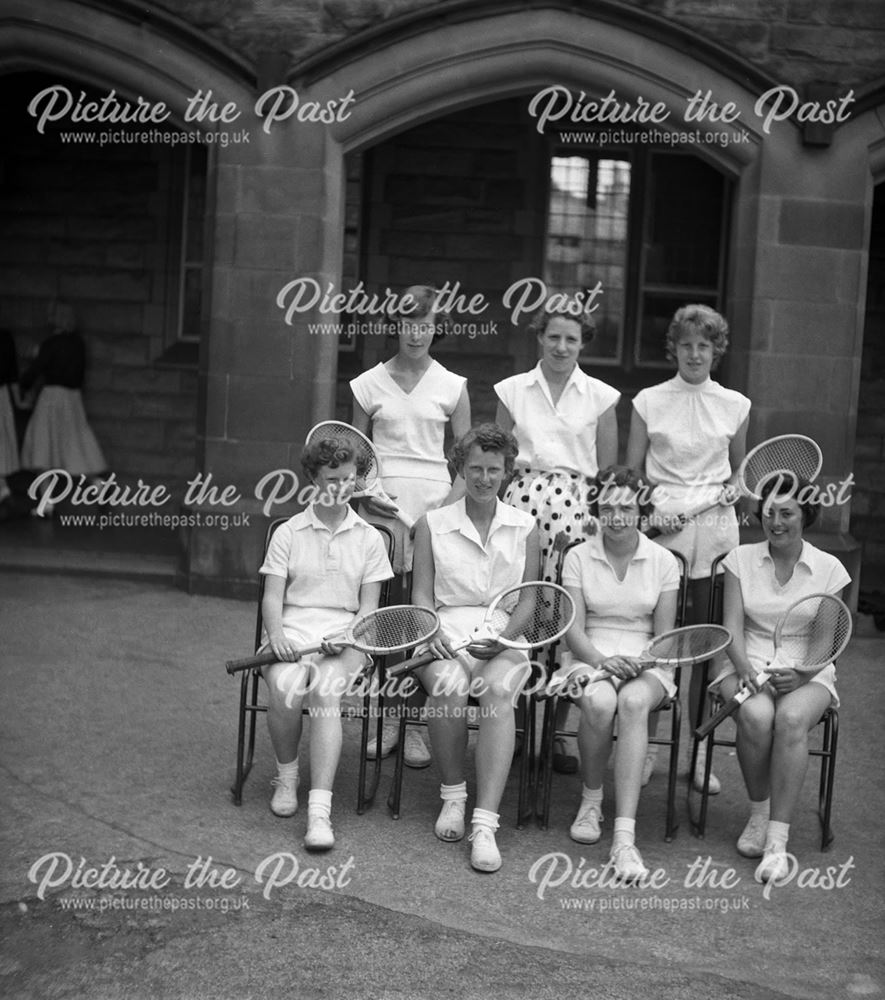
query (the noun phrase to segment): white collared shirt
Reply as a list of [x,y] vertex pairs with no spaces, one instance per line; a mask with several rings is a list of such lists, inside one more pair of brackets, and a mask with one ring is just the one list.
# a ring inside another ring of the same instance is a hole
[[585,374],[576,364],[558,401],[554,404],[539,362],[534,369],[505,379],[494,386],[497,396],[507,409],[514,422],[513,432],[519,444],[517,465],[540,471],[560,471],[577,473],[593,477],[598,471],[596,443],[598,418],[619,401],[620,393],[602,381]]
[[654,613],[662,593],[679,589],[680,570],[676,559],[669,551],[640,534],[637,548],[627,567],[623,580],[619,580],[605,552],[602,534],[597,534],[571,549],[566,556],[562,573],[562,585],[581,590],[586,610],[585,631],[599,649],[609,655],[637,655],[654,633]]
[[790,579],[782,585],[776,579],[774,562],[770,554],[767,541],[737,547],[728,554],[723,562],[724,567],[739,579],[744,609],[744,632],[747,656],[755,660],[770,661],[774,653],[774,632],[779,619],[792,604],[804,597],[817,593],[839,594],[850,581],[850,577],[843,565],[836,557],[817,548],[804,539],[801,552]]
[[498,500],[485,544],[467,514],[465,497],[454,503],[428,512],[426,516],[434,560],[434,598],[436,607],[486,607],[498,593],[522,582],[525,568],[526,542],[535,525],[533,516]]
[[348,507],[343,521],[334,531],[320,521],[312,505],[279,526],[272,536],[260,573],[285,578],[287,582],[284,595],[282,625],[297,625],[305,609],[328,609],[338,614],[319,617],[348,624],[359,607],[359,592],[362,585],[386,580],[393,576],[381,534]]

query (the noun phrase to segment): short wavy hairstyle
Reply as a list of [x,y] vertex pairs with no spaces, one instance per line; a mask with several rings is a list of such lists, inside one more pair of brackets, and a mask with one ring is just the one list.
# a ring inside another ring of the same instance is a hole
[[583,346],[588,344],[596,334],[597,327],[591,312],[581,311],[574,315],[560,305],[548,311],[547,306],[553,297],[549,297],[546,303],[532,315],[527,327],[527,331],[537,337],[543,336],[550,321],[557,317],[575,321],[579,326]]
[[686,332],[699,333],[712,343],[713,351],[713,359],[711,368],[715,369],[727,350],[729,342],[729,326],[723,316],[709,306],[700,304],[689,304],[678,309],[669,325],[666,336],[666,356],[669,361],[675,364],[677,360],[676,350],[679,338]]
[[484,423],[473,426],[453,445],[450,455],[452,463],[459,474],[463,473],[465,463],[470,450],[475,444],[485,452],[492,451],[503,455],[505,464],[505,472],[508,476],[512,473],[518,450],[518,444],[515,436],[495,423]]
[[619,487],[628,489],[637,494],[637,498],[639,513],[642,517],[648,517],[654,508],[651,499],[653,487],[641,474],[634,469],[621,465],[612,465],[600,471],[590,484],[589,501],[589,513],[595,517],[599,518],[599,498],[602,492],[611,487]]
[[764,481],[759,491],[760,499],[754,513],[761,523],[766,503],[770,500],[796,499],[801,512],[803,529],[813,526],[818,519],[821,505],[818,487],[790,470],[783,470],[770,474]]
[[450,331],[450,318],[448,312],[435,308],[440,292],[431,286],[423,285],[414,285],[407,288],[399,297],[397,305],[388,312],[388,316],[391,321],[389,336],[398,337],[400,320],[432,314],[434,325],[433,343],[445,336]]
[[323,467],[336,468],[345,463],[355,461],[357,475],[363,475],[366,470],[366,463],[357,452],[351,442],[342,437],[331,436],[318,439],[304,449],[301,456],[301,464],[304,474],[313,482],[319,469]]

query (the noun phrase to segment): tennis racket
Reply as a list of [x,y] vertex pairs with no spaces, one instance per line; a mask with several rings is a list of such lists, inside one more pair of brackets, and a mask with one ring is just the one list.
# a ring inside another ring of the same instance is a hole
[[[851,638],[852,630],[851,613],[845,604],[834,595],[817,593],[798,600],[788,608],[776,625],[774,639],[774,656],[767,668],[757,674],[755,680],[760,685],[765,684],[778,669],[794,669],[800,672],[815,672],[833,661],[843,652]],[[753,695],[754,690],[746,686],[739,689],[734,696],[695,731],[695,737],[703,739]]]
[[[507,589],[494,598],[487,610],[483,622],[469,635],[450,647],[454,653],[474,643],[485,640],[496,641],[507,648],[525,650],[546,646],[560,639],[572,625],[576,612],[574,601],[565,589],[553,583],[529,582]],[[433,661],[437,656],[428,651],[388,668],[388,676],[395,678]]]
[[[326,438],[343,438],[354,448],[357,470],[352,496],[356,498],[373,497],[393,506],[397,506],[384,490],[381,481],[381,471],[380,462],[372,442],[356,428],[346,423],[335,421],[324,421],[314,426],[307,435],[305,446],[309,447],[317,441]],[[401,521],[407,529],[411,530],[415,522],[403,511],[398,508],[392,515]]]
[[[642,669],[657,666],[667,667],[686,666],[707,660],[727,649],[732,641],[731,632],[723,626],[712,624],[702,624],[669,630],[652,639],[637,659]],[[575,697],[588,685],[598,680],[611,676],[604,668],[598,668],[595,672],[572,680],[566,675],[552,678],[541,698],[558,696]]]
[[[761,490],[767,483],[781,474],[792,473],[809,482],[813,482],[820,473],[822,466],[822,451],[814,440],[804,435],[788,434],[769,439],[754,447],[745,457],[738,470],[738,486],[740,493],[734,502],[742,496],[757,500],[761,500]],[[718,501],[711,503],[705,500],[702,504],[683,512],[682,518],[689,520],[720,505]],[[653,539],[663,533],[659,528],[651,528],[646,534]]]
[[[429,639],[437,632],[439,625],[438,615],[430,609],[413,605],[396,605],[375,610],[357,619],[338,634],[328,637],[324,641],[337,645],[353,647],[362,652],[381,655],[404,650]],[[270,649],[246,658],[228,661],[225,669],[230,674],[278,662],[279,658]],[[318,643],[298,649],[299,656],[319,651],[322,645]]]

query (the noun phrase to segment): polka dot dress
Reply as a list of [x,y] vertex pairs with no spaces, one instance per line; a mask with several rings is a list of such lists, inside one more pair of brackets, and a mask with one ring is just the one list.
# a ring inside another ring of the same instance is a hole
[[541,580],[556,582],[560,553],[567,545],[583,536],[585,523],[589,520],[588,507],[592,480],[577,473],[553,472],[540,472],[519,468],[502,498],[509,504],[532,514],[538,524],[541,553]]
[[[588,511],[592,480],[579,474],[554,471],[541,473],[533,470],[517,469],[514,477],[504,493],[504,502],[531,513],[538,525],[541,554],[540,578],[546,582],[557,582],[561,553],[567,545],[583,537],[588,523],[593,520]],[[557,670],[563,645],[560,641],[549,650],[549,670]]]

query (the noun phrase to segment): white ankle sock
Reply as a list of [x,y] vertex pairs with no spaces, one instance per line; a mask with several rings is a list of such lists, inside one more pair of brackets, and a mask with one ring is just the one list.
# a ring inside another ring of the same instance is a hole
[[582,786],[582,805],[595,805],[601,812],[601,807],[603,799],[603,787],[592,789],[585,785]]
[[313,789],[309,792],[308,801],[308,814],[313,813],[330,817],[332,800],[332,792],[328,790],[318,789]]
[[475,808],[472,813],[471,822],[474,829],[481,826],[491,829],[494,833],[499,827],[499,822],[500,814],[487,810]]
[[767,799],[756,801],[750,800],[750,814],[751,818],[756,817],[762,817],[768,819],[770,811],[770,798],[765,798]]
[[777,846],[785,851],[789,836],[790,824],[777,821],[773,821],[769,820],[766,839],[766,851],[770,845]]
[[285,763],[281,763],[277,760],[276,762],[278,777],[284,780],[288,778],[293,778],[297,781],[299,774],[299,764],[297,756],[293,761]]
[[467,797],[467,783],[464,781],[457,784],[448,785],[444,784],[440,784],[440,796],[443,801],[466,801]]
[[623,817],[616,817],[614,821],[613,840],[612,848],[628,845],[635,844],[635,819]]

